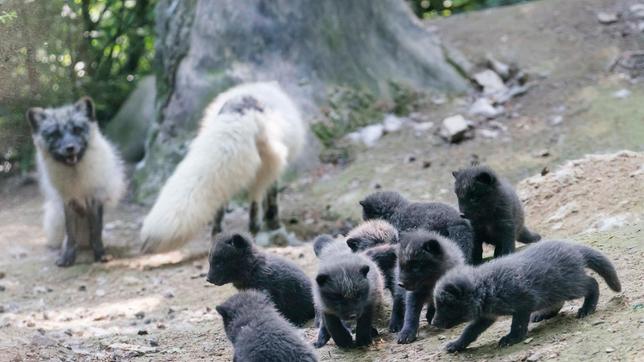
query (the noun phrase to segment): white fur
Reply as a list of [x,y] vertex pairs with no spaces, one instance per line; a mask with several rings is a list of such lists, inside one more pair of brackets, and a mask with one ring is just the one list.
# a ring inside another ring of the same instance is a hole
[[115,206],[124,194],[126,187],[125,176],[122,163],[115,149],[101,134],[95,123],[90,123],[90,134],[87,148],[83,157],[76,165],[70,166],[60,163],[52,158],[43,142],[36,137],[34,139],[37,151],[36,159],[39,174],[40,186],[45,198],[44,209],[44,226],[48,246],[56,248],[61,247],[65,234],[64,204],[74,200],[81,205],[85,205],[87,200],[94,199],[109,207]]
[[[286,167],[298,154],[304,140],[304,127],[299,113],[293,102],[276,82],[239,85],[221,94],[205,109],[198,135],[193,141],[187,154],[164,185],[154,206],[144,220],[141,237],[144,242],[143,252],[159,252],[171,250],[182,245],[194,236],[196,232],[214,218],[216,211],[241,190],[248,189],[251,200],[260,202],[268,187],[277,180]],[[247,111],[242,114],[236,113],[218,114],[227,101],[244,95],[255,97],[263,108],[263,111]]]

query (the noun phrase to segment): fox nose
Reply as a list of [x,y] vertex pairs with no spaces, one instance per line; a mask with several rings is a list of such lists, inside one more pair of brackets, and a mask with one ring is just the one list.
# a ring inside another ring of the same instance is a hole
[[72,154],[76,153],[76,146],[72,144],[68,144],[70,145],[66,145],[65,148],[64,147],[66,153],[71,155]]

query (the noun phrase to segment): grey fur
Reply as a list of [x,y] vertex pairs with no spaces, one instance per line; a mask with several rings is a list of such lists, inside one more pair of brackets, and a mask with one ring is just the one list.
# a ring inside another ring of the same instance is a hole
[[[353,254],[342,240],[338,240],[322,250],[319,268],[314,287],[314,295],[317,309],[322,321],[315,346],[319,348],[326,344],[329,338],[333,338],[336,344],[342,348],[370,345],[374,336],[373,319],[379,313],[382,301],[383,285],[383,278],[378,267],[371,259],[361,254]],[[356,319],[356,338],[354,343],[352,336],[344,322]],[[332,244],[344,244],[344,247],[333,247]]]
[[231,297],[222,304],[215,308],[222,317],[226,334],[234,347],[234,354],[233,361],[246,362],[258,362],[271,361],[275,362],[290,361],[317,361],[318,359],[313,348],[300,337],[294,327],[286,321],[276,309],[270,299],[263,293],[252,290],[246,290]]
[[512,315],[511,332],[500,340],[499,346],[507,346],[517,343],[526,338],[528,324],[533,311],[533,320],[541,320],[555,316],[565,301],[585,297],[582,307],[578,310],[577,317],[581,318],[595,311],[599,295],[598,282],[585,273],[585,267],[591,268],[606,280],[607,284],[617,292],[621,291],[621,286],[613,265],[603,254],[586,246],[560,241],[542,241],[516,253],[502,257],[476,267],[465,266],[454,269],[440,279],[434,291],[434,302],[437,310],[431,324],[443,328],[450,328],[465,321],[472,321],[465,329],[460,337],[447,345],[448,352],[462,351],[494,322],[497,316]]
[[231,283],[239,290],[254,289],[264,291],[269,295],[279,311],[292,323],[299,326],[314,318],[315,314],[311,281],[301,269],[291,261],[263,252],[256,248],[250,236],[243,233],[221,233],[213,241],[209,257],[210,267],[207,277],[207,281],[216,285]]
[[436,202],[410,202],[397,192],[389,191],[372,193],[359,203],[363,209],[363,220],[383,219],[395,226],[400,232],[416,230],[420,228],[430,231],[435,231],[451,239],[458,244],[466,258],[466,262],[471,262],[472,252],[474,244],[474,233],[468,220],[462,218],[460,213],[455,209],[447,204]]
[[401,286],[407,290],[406,297],[406,307],[403,327],[398,336],[398,343],[402,344],[411,343],[416,339],[422,307],[426,304],[427,308],[426,318],[428,323],[432,320],[435,310],[432,298],[432,292],[436,283],[445,273],[454,268],[463,265],[465,261],[462,251],[455,242],[435,232],[421,230],[402,233],[400,238],[399,253],[399,277]]
[[496,174],[491,168],[484,166],[473,166],[465,169],[453,172],[455,179],[455,192],[457,196],[460,210],[465,218],[469,219],[474,230],[474,244],[473,261],[475,265],[482,262],[482,243],[486,242],[495,245],[495,257],[512,253],[515,249],[515,240],[526,243],[531,243],[540,240],[541,236],[526,228],[524,224],[524,212],[520,201],[514,189],[510,183]]

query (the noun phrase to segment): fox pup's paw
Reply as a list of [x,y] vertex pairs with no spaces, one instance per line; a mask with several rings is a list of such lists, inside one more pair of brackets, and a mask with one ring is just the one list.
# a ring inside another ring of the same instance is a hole
[[446,348],[445,348],[448,353],[452,353],[461,351],[465,350],[466,346],[461,343],[460,340],[455,340],[457,341],[454,341],[447,343]]
[[112,255],[107,254],[103,254],[101,255],[95,255],[94,260],[95,258],[95,262],[107,263],[108,262],[113,260],[114,259]]
[[579,309],[577,313],[577,318],[583,318],[595,312],[595,308],[583,308],[583,307]]
[[76,257],[76,249],[74,248],[68,248],[63,250],[60,256],[56,261],[56,265],[60,267],[67,267],[71,266],[75,263]]
[[399,344],[408,344],[416,340],[416,331],[409,329],[404,329],[404,328],[399,332],[397,342]]
[[323,340],[318,340],[314,342],[313,345],[316,348],[320,348],[326,345],[327,343],[327,341]]
[[401,330],[403,325],[403,320],[402,320],[399,318],[392,317],[389,324],[388,328],[390,332],[395,333]]
[[364,336],[356,337],[355,345],[359,347],[363,346],[367,346],[371,344],[372,342],[372,337],[371,335],[372,334]]
[[513,345],[525,339],[525,336],[521,337],[517,337],[509,334],[501,338],[498,344],[499,347],[505,347]]

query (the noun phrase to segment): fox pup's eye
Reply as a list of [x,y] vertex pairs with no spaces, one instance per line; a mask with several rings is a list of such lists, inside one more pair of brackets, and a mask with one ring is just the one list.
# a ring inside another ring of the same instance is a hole
[[82,134],[84,130],[84,128],[80,126],[74,126],[73,129],[73,133],[77,135]]
[[51,129],[43,131],[43,136],[50,139],[55,138],[59,138],[61,135],[60,131],[57,129]]

